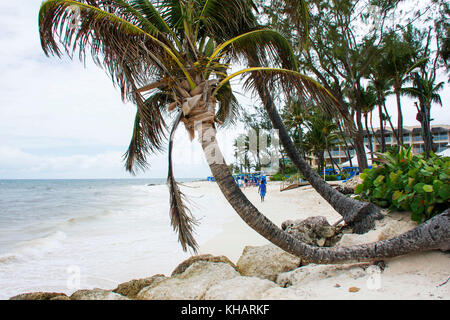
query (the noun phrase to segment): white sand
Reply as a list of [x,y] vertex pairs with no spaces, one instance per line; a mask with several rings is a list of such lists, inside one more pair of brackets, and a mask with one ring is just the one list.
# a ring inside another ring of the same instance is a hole
[[[309,281],[300,287],[280,288],[276,294],[277,298],[295,299],[450,299],[450,279],[446,284],[442,284],[450,278],[450,253],[435,252],[418,253],[385,260],[387,266],[380,279],[381,285],[370,286],[370,280],[366,277],[356,277],[343,274]],[[226,218],[226,223],[222,226],[222,231],[211,239],[201,244],[200,254],[224,255],[236,263],[246,245],[264,245],[270,243],[245,224],[223,197],[216,183],[206,182],[195,182],[187,185],[194,187],[193,191],[186,190],[188,194],[206,195],[217,194],[217,200],[212,203],[202,203],[202,198],[195,199],[196,203],[211,210],[218,211]],[[304,219],[310,216],[319,215],[325,216],[331,224],[339,220],[341,216],[309,186],[288,191],[280,192],[280,183],[274,182],[269,182],[267,190],[266,202],[261,203],[256,187],[247,187],[244,192],[251,202],[265,215],[279,226],[286,220]],[[353,293],[349,292],[349,287],[359,287],[360,291]]]

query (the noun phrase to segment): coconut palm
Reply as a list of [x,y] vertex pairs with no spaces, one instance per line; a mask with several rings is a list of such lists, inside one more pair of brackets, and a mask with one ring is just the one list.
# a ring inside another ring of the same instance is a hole
[[305,150],[314,154],[318,160],[318,172],[322,174],[324,167],[325,159],[324,155],[326,150],[327,151],[334,169],[334,162],[330,150],[340,143],[339,139],[336,133],[337,129],[337,125],[328,117],[320,113],[316,112],[308,117],[305,124],[308,129],[306,133],[302,144]]
[[432,73],[429,77],[425,72],[422,75],[416,74],[412,77],[413,81],[413,86],[402,89],[401,93],[416,99],[420,101],[418,109],[417,120],[421,123],[423,139],[424,139],[424,148],[427,155],[432,149],[431,120],[431,107],[433,103],[442,106],[442,101],[438,92],[444,88],[444,82],[436,83],[436,78]]
[[[320,106],[332,108],[334,100],[318,83],[296,71],[295,58],[287,41],[278,32],[259,27],[252,13],[253,2],[249,0],[166,0],[155,1],[143,0],[47,0],[42,4],[39,14],[39,26],[42,48],[47,55],[54,54],[60,56],[62,52],[57,40],[71,57],[76,54],[83,60],[90,53],[96,63],[106,69],[120,89],[124,100],[131,100],[136,104],[137,110],[132,139],[125,157],[126,169],[131,172],[148,167],[147,155],[160,149],[164,146],[166,112],[174,112],[176,116],[170,130],[168,147],[169,163],[168,183],[171,197],[170,202],[171,224],[177,232],[183,249],[190,248],[195,251],[198,246],[193,236],[193,229],[197,222],[182,201],[183,197],[175,180],[171,160],[174,132],[182,121],[192,139],[197,133],[212,173],[225,197],[244,221],[263,236],[286,251],[320,263],[348,260],[364,260],[407,252],[418,248],[406,245],[399,249],[386,242],[380,247],[369,246],[351,249],[331,249],[327,252],[304,244],[284,232],[258,211],[237,186],[217,144],[216,127],[231,120],[237,103],[230,86],[230,80],[244,74],[251,76],[246,84],[259,90],[273,87],[277,83],[289,93],[294,89],[302,98],[320,101]],[[238,59],[253,67],[229,74],[230,63]],[[426,238],[427,248],[437,246],[440,242]],[[262,62],[272,65],[278,64],[281,68],[261,66]],[[442,218],[430,219],[431,227]],[[411,235],[407,235],[397,246],[408,240]]]
[[409,81],[409,74],[412,70],[421,65],[427,60],[424,59],[417,61],[418,48],[413,45],[413,41],[409,40],[409,32],[403,35],[404,39],[401,39],[397,33],[393,32],[387,35],[384,41],[383,56],[380,67],[383,68],[385,76],[386,76],[392,80],[393,90],[396,97],[398,118],[397,131],[399,145],[403,145],[403,119],[401,101],[402,89],[404,84]]

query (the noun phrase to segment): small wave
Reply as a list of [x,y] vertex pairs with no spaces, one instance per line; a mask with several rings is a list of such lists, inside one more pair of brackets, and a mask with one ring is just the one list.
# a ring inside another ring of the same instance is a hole
[[26,241],[21,242],[16,246],[15,253],[16,254],[18,253],[21,257],[25,256],[32,257],[38,257],[44,254],[52,251],[60,246],[62,241],[67,238],[67,234],[61,231],[57,231],[53,233],[44,237]]
[[0,255],[0,264],[7,264],[14,263],[18,262],[24,258],[23,255],[22,255],[15,253],[6,253],[8,254],[4,254]]
[[112,212],[108,210],[103,210],[102,212],[94,215],[90,215],[78,217],[71,218],[66,221],[67,224],[72,225],[77,223],[88,222],[96,220],[104,216],[106,216],[112,214]]

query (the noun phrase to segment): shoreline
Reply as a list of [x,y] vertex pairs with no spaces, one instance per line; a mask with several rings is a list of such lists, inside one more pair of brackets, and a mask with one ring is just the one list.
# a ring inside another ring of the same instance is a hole
[[[268,299],[394,299],[450,299],[450,283],[444,283],[450,277],[450,254],[437,251],[417,253],[385,260],[385,269],[381,275],[381,286],[374,289],[368,284],[371,276],[365,264],[292,266],[269,280],[262,280],[258,274],[244,276],[241,269],[239,274],[235,269],[243,268],[240,258],[245,257],[247,248],[270,248],[268,256],[254,256],[252,265],[268,265],[262,269],[272,269],[270,263],[279,263],[279,253],[271,257],[272,250],[280,250],[249,227],[237,214],[226,200],[215,182],[195,181],[182,184],[183,192],[195,202],[194,216],[201,219],[201,223],[196,229],[197,236],[201,239],[198,255],[212,255],[219,263],[201,261],[192,264],[186,272],[193,272],[194,284],[187,282],[185,274],[171,276],[154,276],[159,271],[145,275],[152,278],[135,278],[126,285],[140,283],[148,284],[156,279],[161,283],[143,295],[144,299],[213,299],[218,296],[224,299]],[[324,216],[331,225],[342,218],[315,190],[308,186],[287,191],[280,192],[280,182],[268,182],[266,201],[261,204],[256,187],[247,187],[242,191],[258,209],[278,226],[286,220],[303,220],[312,216]],[[393,213],[377,223],[377,228],[364,235],[349,234],[350,240],[358,242],[371,242],[394,236],[399,232],[404,232],[414,227],[407,214]],[[164,284],[180,285],[184,288],[197,288],[205,281],[214,281],[225,287],[219,289],[211,285],[206,286],[200,295],[180,296],[179,289],[172,287],[164,288]],[[113,292],[113,287],[107,290],[80,290],[86,293],[85,299],[109,300],[127,298]],[[214,280],[209,279],[217,272],[219,279],[221,274],[229,274],[230,279]],[[162,287],[165,295],[154,294]],[[224,270],[226,263],[227,258],[232,266]],[[208,219],[208,214],[214,209],[214,216]],[[216,296],[211,292],[212,288],[216,288]],[[187,262],[180,259],[178,264]],[[283,251],[282,255],[290,255]],[[209,231],[208,237],[204,232]]]

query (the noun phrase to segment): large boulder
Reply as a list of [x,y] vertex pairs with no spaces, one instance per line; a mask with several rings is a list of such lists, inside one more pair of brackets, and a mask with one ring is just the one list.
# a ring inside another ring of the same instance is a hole
[[282,229],[287,233],[300,240],[301,241],[310,245],[322,247],[324,246],[328,247],[332,246],[339,240],[340,236],[338,229],[330,225],[325,217],[321,216],[313,216],[303,220],[288,220],[282,223]]
[[134,299],[141,290],[146,287],[156,284],[163,280],[167,278],[162,274],[158,274],[151,277],[142,279],[136,279],[117,285],[119,286],[112,291],[121,295],[129,298]]
[[205,300],[257,300],[261,299],[263,293],[269,289],[277,287],[275,283],[271,281],[254,277],[236,277],[231,279],[220,282],[207,290],[205,296]]
[[182,273],[166,279],[143,289],[139,292],[136,298],[143,300],[194,300],[203,299],[207,290],[214,285],[225,280],[231,279],[239,276],[239,273],[228,263],[221,263],[202,261],[197,261],[191,265]]
[[301,267],[289,272],[283,273],[278,275],[276,282],[280,287],[300,286],[313,281],[317,281],[328,278],[335,277],[339,275],[344,274],[354,279],[358,279],[367,275],[365,269],[370,265],[366,263],[359,264],[353,264],[343,265],[339,264],[333,265],[323,265],[311,264]]
[[206,255],[201,255],[193,256],[184,261],[177,266],[172,273],[171,276],[174,276],[183,273],[189,266],[198,261],[214,262],[218,262],[227,263],[231,266],[236,270],[238,270],[237,269],[234,263],[225,256],[214,256],[210,254],[204,254]]
[[237,263],[237,267],[241,275],[251,277],[256,277],[273,281],[275,281],[278,274],[292,270],[300,266],[301,264],[301,258],[288,253],[274,245],[270,244],[265,246],[246,246],[244,249],[242,254]]
[[129,300],[128,298],[121,295],[120,294],[105,290],[97,288],[96,288],[92,290],[79,290],[73,293],[70,297],[71,300]]
[[32,292],[34,293],[30,293],[20,294],[10,298],[9,300],[58,300],[54,298],[63,297],[68,298],[66,294],[65,293],[45,292]]

